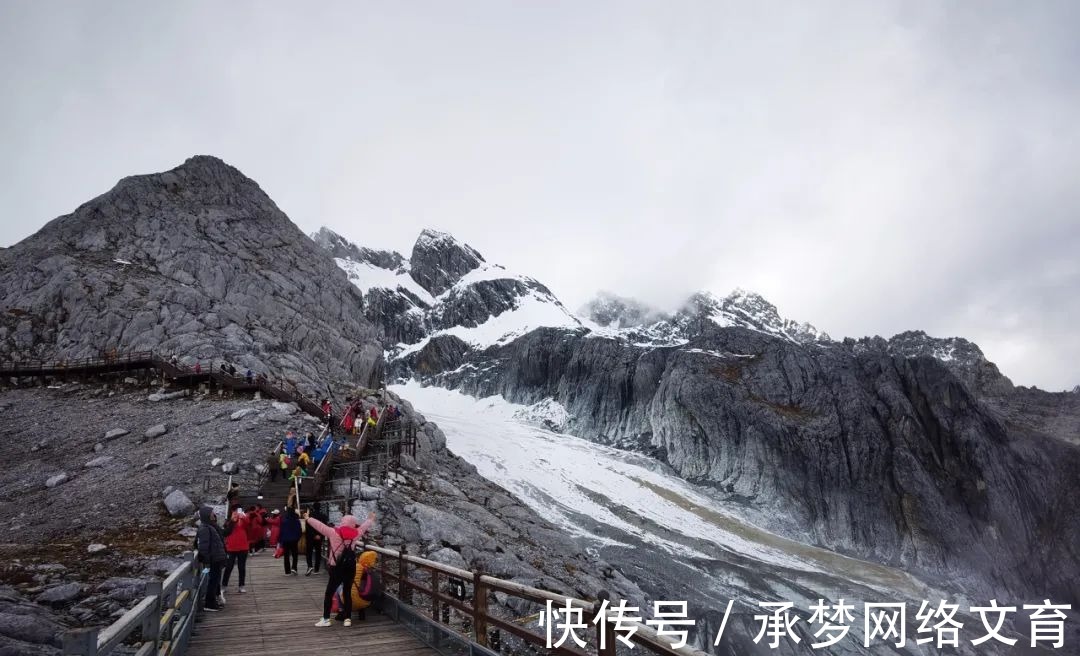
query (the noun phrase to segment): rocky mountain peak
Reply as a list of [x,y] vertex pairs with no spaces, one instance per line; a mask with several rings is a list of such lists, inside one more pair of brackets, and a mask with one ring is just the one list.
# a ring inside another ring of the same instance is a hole
[[781,337],[803,344],[830,341],[829,336],[808,323],[801,323],[782,317],[776,307],[759,294],[738,288],[722,299],[707,291],[697,292],[689,298],[675,315],[675,322],[689,326],[699,325],[703,322],[710,322],[722,327],[741,327]]
[[416,282],[436,297],[446,291],[466,274],[480,266],[485,260],[476,250],[448,234],[429,229],[424,229],[414,244],[410,259],[412,276]]
[[961,337],[951,337],[943,338],[933,337],[920,330],[912,330],[895,335],[885,343],[885,349],[888,353],[905,357],[932,357],[942,362],[977,395],[997,395],[1011,391],[1013,387],[1012,382],[1000,372],[995,364],[989,361],[977,345]]
[[913,330],[899,333],[888,340],[888,348],[890,352],[907,357],[930,356],[943,361],[958,361],[970,364],[986,361],[985,355],[977,345],[963,338],[957,337],[940,338],[930,336],[922,330]]
[[198,156],[169,171],[124,178],[114,187],[0,254],[0,299],[6,312],[0,315],[0,357],[72,358],[96,355],[105,350],[160,350],[189,358],[228,357],[256,371],[281,373],[299,380],[328,379],[362,383],[378,380],[383,364],[374,329],[363,316],[363,299],[333,261],[297,228],[256,183],[216,157]]
[[326,251],[335,259],[341,259],[370,264],[379,268],[394,271],[402,270],[406,264],[405,258],[398,252],[361,247],[325,226],[310,235],[311,239],[321,248]]
[[331,256],[335,257],[350,258],[358,258],[360,248],[329,228],[323,226],[317,231],[310,234],[310,238],[321,248],[329,252]]

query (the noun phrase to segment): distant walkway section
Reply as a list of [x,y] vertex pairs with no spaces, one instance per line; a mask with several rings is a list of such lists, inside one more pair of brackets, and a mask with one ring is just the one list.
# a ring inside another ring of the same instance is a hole
[[267,398],[288,403],[296,403],[304,412],[320,418],[325,414],[321,404],[300,392],[292,381],[277,378],[271,379],[261,374],[243,375],[231,373],[228,363],[211,360],[192,366],[185,365],[174,355],[165,355],[150,351],[124,353],[110,353],[96,357],[73,360],[40,361],[32,360],[17,360],[0,364],[0,378],[62,378],[153,370],[159,372],[164,379],[181,386],[192,387],[211,382],[223,389],[239,392],[259,392]]

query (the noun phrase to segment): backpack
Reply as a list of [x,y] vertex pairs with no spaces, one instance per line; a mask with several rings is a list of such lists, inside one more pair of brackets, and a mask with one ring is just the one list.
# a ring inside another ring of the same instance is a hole
[[381,574],[371,568],[365,570],[357,584],[357,590],[361,598],[368,601],[372,601],[382,597],[384,589]]
[[348,569],[355,570],[357,561],[355,550],[351,541],[343,544],[342,550],[336,559],[336,566]]

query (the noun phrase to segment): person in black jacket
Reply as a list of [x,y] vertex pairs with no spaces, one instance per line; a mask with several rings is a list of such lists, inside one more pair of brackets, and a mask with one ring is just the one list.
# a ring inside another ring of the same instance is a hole
[[204,609],[211,612],[221,610],[224,601],[221,592],[221,578],[223,568],[227,560],[227,556],[223,537],[217,525],[217,518],[210,507],[204,505],[199,511],[200,524],[196,539],[196,546],[199,561],[203,567],[209,569]]
[[[322,535],[311,526],[305,523],[305,542],[306,546],[305,551],[305,556],[307,567],[306,577],[319,572],[322,559],[322,552],[321,548],[323,539]],[[319,504],[314,504],[311,511],[305,511],[304,515],[305,519],[310,516],[324,522],[328,519],[322,512]]]
[[300,518],[293,507],[287,507],[281,521],[279,536],[279,543],[282,547],[284,552],[284,567],[286,575],[298,575],[298,545],[302,534]]

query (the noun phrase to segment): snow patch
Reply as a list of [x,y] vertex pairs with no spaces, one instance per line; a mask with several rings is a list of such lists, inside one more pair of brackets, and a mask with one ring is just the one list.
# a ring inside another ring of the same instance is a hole
[[455,335],[475,348],[482,350],[495,345],[505,344],[534,329],[542,327],[580,328],[582,324],[549,296],[540,294],[534,290],[527,295],[516,299],[516,307],[491,317],[483,323],[474,327],[456,326],[438,331],[414,344],[398,344],[399,350],[395,357],[399,359],[422,349],[434,337],[441,335]]
[[426,304],[431,305],[436,302],[434,297],[426,290],[413,280],[406,269],[393,271],[379,267],[367,262],[358,262],[343,258],[334,258],[337,265],[346,272],[349,279],[361,292],[365,293],[374,288],[380,288],[393,290],[400,289],[405,290],[419,298]]

